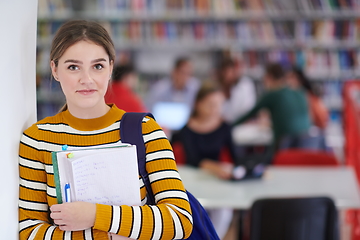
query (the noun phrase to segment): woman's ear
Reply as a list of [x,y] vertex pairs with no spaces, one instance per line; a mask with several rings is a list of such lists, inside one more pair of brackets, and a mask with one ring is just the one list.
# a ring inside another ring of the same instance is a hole
[[54,61],[52,60],[50,63],[51,71],[53,76],[56,81],[60,81],[58,80],[57,71],[57,67]]

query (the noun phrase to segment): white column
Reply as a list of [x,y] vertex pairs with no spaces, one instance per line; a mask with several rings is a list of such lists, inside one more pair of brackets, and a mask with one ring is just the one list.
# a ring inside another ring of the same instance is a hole
[[18,152],[19,140],[23,131],[36,121],[36,88],[35,84],[36,58],[36,35],[37,13],[37,0],[14,0],[10,1],[0,0],[0,104],[0,151],[1,155],[0,162],[0,239],[18,239]]

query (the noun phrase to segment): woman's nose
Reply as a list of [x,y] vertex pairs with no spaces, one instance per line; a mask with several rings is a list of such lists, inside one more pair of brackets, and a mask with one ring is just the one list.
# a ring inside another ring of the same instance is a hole
[[81,84],[87,84],[93,82],[93,79],[91,75],[90,71],[87,70],[83,70],[79,80]]

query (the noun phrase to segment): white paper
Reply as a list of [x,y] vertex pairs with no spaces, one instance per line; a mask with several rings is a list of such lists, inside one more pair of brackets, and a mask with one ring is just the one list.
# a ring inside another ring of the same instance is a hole
[[[67,164],[59,164],[60,181],[62,188],[66,183],[70,183],[71,189],[71,197],[73,201],[81,201],[111,205],[126,205],[133,206],[141,204],[136,149],[135,145],[125,147],[71,151],[58,153],[58,157],[63,161],[69,162],[70,166]],[[70,152],[74,154],[72,158],[66,158],[66,154]],[[67,172],[61,171],[61,165],[66,166]]]

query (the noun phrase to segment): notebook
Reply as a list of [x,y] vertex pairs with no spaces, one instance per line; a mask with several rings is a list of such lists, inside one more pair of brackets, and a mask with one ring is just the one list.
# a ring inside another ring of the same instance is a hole
[[[137,206],[141,205],[141,200],[139,186],[139,179],[137,161],[136,146],[130,145],[120,145],[122,146],[96,148],[93,147],[84,149],[70,150],[52,152],[52,156],[57,197],[58,203],[66,202],[68,196],[72,202],[77,201],[82,201],[110,205],[122,205]],[[65,186],[70,186],[66,195]]]

